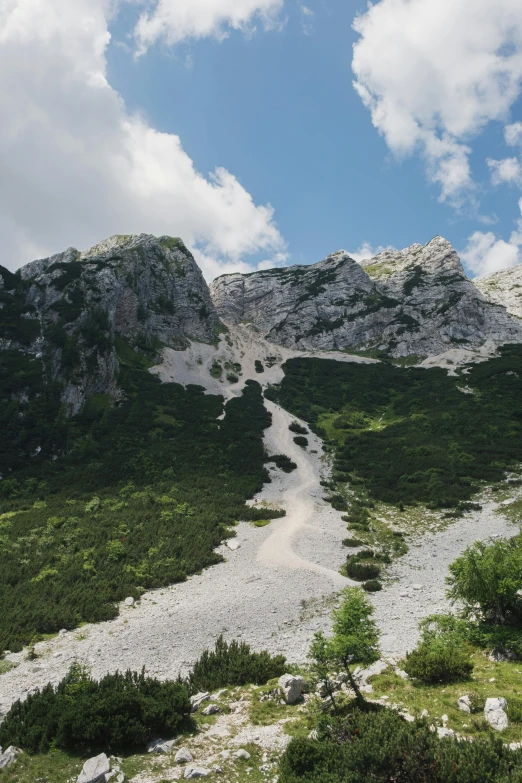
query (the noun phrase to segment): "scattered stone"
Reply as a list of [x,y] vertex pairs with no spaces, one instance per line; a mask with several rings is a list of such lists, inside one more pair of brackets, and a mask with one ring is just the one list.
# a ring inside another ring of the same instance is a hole
[[379,659],[363,670],[360,670],[358,674],[356,679],[360,681],[365,681],[372,676],[380,675],[389,668],[389,663],[383,659]]
[[189,750],[185,748],[181,748],[176,754],[174,758],[174,761],[179,764],[183,764],[192,762],[194,760],[192,755]]
[[448,722],[449,718],[447,714],[443,714],[441,719],[444,725],[445,724]]
[[5,769],[12,765],[15,761],[17,757],[22,751],[14,746],[9,746],[3,754],[0,747],[0,770]]
[[285,702],[288,704],[294,704],[300,700],[305,687],[305,679],[300,676],[296,676],[289,674],[284,674],[278,679],[278,684],[284,696]]
[[216,704],[210,704],[201,712],[205,716],[209,716],[221,712],[221,708]]
[[212,769],[212,771],[216,774],[223,774],[223,769],[218,765],[214,765]]
[[421,720],[422,719],[426,719],[425,718],[429,717],[429,712],[426,710],[428,709],[423,709],[423,710],[420,715]]
[[459,698],[457,702],[457,705],[460,710],[467,713],[471,713],[471,704],[469,696],[466,695]]
[[504,731],[508,726],[508,717],[505,711],[507,707],[507,702],[505,698],[501,697],[497,698],[487,698],[484,711],[486,721],[489,723],[492,728],[498,731]]
[[58,636],[61,637],[62,637],[67,634],[67,630],[66,629],[62,629],[58,632]]
[[184,778],[189,780],[194,779],[205,777],[209,776],[211,771],[208,769],[200,767],[187,767],[185,771]]
[[455,732],[451,729],[449,729],[445,727],[437,727],[437,733],[439,738],[451,737],[455,736]]
[[251,757],[250,753],[244,749],[238,749],[234,754],[235,758],[240,759],[249,760]]
[[191,704],[191,711],[196,713],[203,702],[210,700],[210,692],[200,692],[190,698]]
[[135,599],[132,597],[127,597],[124,602],[125,605],[129,607],[130,607],[134,606],[135,602]]
[[231,551],[236,551],[240,546],[240,544],[234,539],[231,539],[227,540],[226,545]]
[[170,752],[173,748],[177,741],[177,739],[166,741],[161,739],[157,739],[148,744],[147,749],[147,753],[152,753],[165,754]]
[[101,783],[105,783],[106,775],[110,773],[110,765],[109,760],[105,753],[103,753],[86,761],[78,778],[76,783]]
[[223,695],[227,693],[228,689],[224,688],[226,689],[221,689],[211,695],[211,699],[213,700],[217,700],[221,699]]
[[400,678],[404,680],[405,680],[409,679],[409,675],[403,670],[399,668],[395,668],[394,673]]

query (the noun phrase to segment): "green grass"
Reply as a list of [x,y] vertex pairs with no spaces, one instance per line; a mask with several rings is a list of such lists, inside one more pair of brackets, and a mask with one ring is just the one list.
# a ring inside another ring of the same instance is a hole
[[[425,708],[429,712],[429,721],[442,726],[442,715],[446,714],[449,718],[447,727],[466,736],[487,735],[491,729],[484,721],[483,710],[471,715],[460,711],[457,706],[459,696],[475,694],[485,701],[487,697],[505,697],[508,703],[508,716],[511,724],[501,735],[504,742],[522,741],[522,663],[510,662],[490,662],[481,651],[473,654],[474,671],[470,679],[459,683],[433,686],[416,684],[410,680],[402,680],[390,670],[383,674],[369,679],[375,691],[370,698],[377,699],[383,696],[389,696],[388,704],[397,703],[414,716],[419,716]],[[493,677],[495,682],[488,682]]]
[[17,667],[18,664],[16,664],[6,660],[0,660],[0,675],[4,674],[12,670]]

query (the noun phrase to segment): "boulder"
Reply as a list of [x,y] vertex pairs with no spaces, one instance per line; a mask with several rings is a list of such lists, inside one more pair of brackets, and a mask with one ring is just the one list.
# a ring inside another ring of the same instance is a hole
[[469,696],[465,695],[458,698],[457,705],[460,710],[467,713],[471,713],[471,704]]
[[301,699],[306,684],[304,678],[300,676],[296,676],[289,674],[284,674],[278,679],[278,684],[284,696],[285,702],[288,704],[294,704]]
[[194,779],[205,777],[209,776],[211,771],[208,769],[200,767],[188,767],[185,771],[184,778],[189,780]]
[[101,783],[106,781],[106,777],[110,772],[110,765],[109,760],[105,753],[103,753],[86,761],[78,778],[76,783]]
[[248,760],[252,757],[251,756],[249,752],[244,749],[238,749],[234,754],[235,758],[239,759]]
[[198,711],[199,708],[203,702],[210,700],[210,692],[200,692],[190,698],[191,704],[191,711],[194,712]]
[[5,769],[12,765],[15,761],[17,757],[22,751],[14,746],[9,746],[3,754],[0,747],[0,770]]
[[508,726],[508,717],[505,711],[507,707],[507,703],[506,699],[502,697],[496,698],[488,698],[486,701],[484,712],[486,720],[492,728],[498,731],[504,731]]
[[439,738],[451,737],[455,737],[455,732],[451,729],[449,729],[445,727],[437,727],[437,734]]
[[203,715],[207,716],[219,713],[221,711],[220,707],[216,704],[209,704],[202,712]]
[[130,607],[134,606],[135,600],[133,597],[127,597],[124,602],[125,605],[129,607]]
[[373,663],[368,667],[366,669],[357,671],[357,680],[362,683],[372,676],[379,675],[381,674],[389,668],[389,663],[383,659],[379,659]]
[[174,759],[176,763],[181,764],[189,763],[193,761],[193,757],[189,750],[185,748],[181,748],[176,754]]

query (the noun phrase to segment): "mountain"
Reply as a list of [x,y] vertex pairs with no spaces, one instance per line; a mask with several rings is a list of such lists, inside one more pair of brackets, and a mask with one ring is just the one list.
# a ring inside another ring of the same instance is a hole
[[436,355],[456,346],[475,348],[490,340],[497,344],[522,341],[522,326],[498,301],[492,301],[466,277],[460,259],[450,243],[441,237],[436,237],[424,246],[416,244],[401,251],[385,251],[360,265],[342,250],[313,265],[275,269],[246,274],[233,274],[220,277],[211,284],[211,294],[219,316],[228,323],[249,322],[270,340],[288,347],[303,349],[342,350],[377,350],[397,357],[412,355],[427,356]]
[[522,318],[522,264],[509,269],[500,271],[474,280],[475,284],[483,294],[489,301],[503,305],[507,311],[518,318]]
[[0,350],[10,350],[44,362],[46,380],[60,384],[62,401],[70,415],[78,414],[88,397],[94,394],[109,394],[114,401],[122,398],[117,379],[119,366],[117,344],[123,342],[132,349],[148,353],[161,345],[179,349],[186,347],[190,339],[208,342],[214,341],[221,324],[200,269],[180,239],[142,235],[114,236],[84,252],[71,248],[60,254],[30,263],[14,274],[0,267]]

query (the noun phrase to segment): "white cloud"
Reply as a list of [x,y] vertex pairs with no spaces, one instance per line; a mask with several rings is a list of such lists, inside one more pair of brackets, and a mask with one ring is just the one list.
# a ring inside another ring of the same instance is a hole
[[[354,27],[361,37],[354,47],[353,66],[355,77],[354,87],[371,112],[373,124],[384,137],[391,150],[399,156],[419,153],[426,159],[428,178],[440,186],[441,198],[459,206],[464,195],[473,191],[473,182],[469,164],[470,142],[491,120],[504,120],[520,93],[522,80],[522,16],[520,0],[380,0],[355,20]],[[511,139],[520,131],[507,133]]]
[[504,132],[505,139],[507,144],[511,146],[522,145],[522,122],[516,122],[505,127]]
[[373,247],[369,242],[365,241],[361,245],[356,251],[352,252],[348,251],[348,255],[353,259],[359,263],[364,260],[367,260],[373,258],[380,253],[386,250],[396,250],[391,245]]
[[308,36],[313,34],[314,28],[313,19],[315,15],[315,12],[307,6],[300,2],[298,3],[301,16],[301,28],[304,35]]
[[258,20],[266,29],[273,26],[285,0],[154,0],[155,7],[151,13],[145,12],[141,15],[135,30],[135,34],[138,42],[138,53],[143,53],[147,48],[161,39],[170,44],[176,44],[185,39],[191,38],[214,37],[221,40],[226,37],[230,29],[251,30]]
[[499,160],[487,159],[487,164],[491,171],[492,184],[496,185],[505,184],[522,184],[522,168],[519,160],[515,157]]
[[481,276],[514,266],[522,261],[521,245],[499,239],[491,232],[476,231],[469,237],[466,249],[459,254],[465,265],[473,276]]
[[207,178],[197,171],[177,135],[158,132],[140,117],[129,113],[120,95],[108,84],[105,53],[110,37],[108,26],[114,7],[114,0],[0,0],[0,102],[3,116],[0,125],[0,232],[3,252],[0,263],[14,268],[26,261],[73,245],[83,249],[113,233],[149,233],[181,235],[189,246],[198,247],[208,261],[207,275],[216,271],[221,263],[235,263],[251,254],[284,252],[284,243],[274,223],[272,207],[255,205],[250,195],[234,176],[221,167]]

